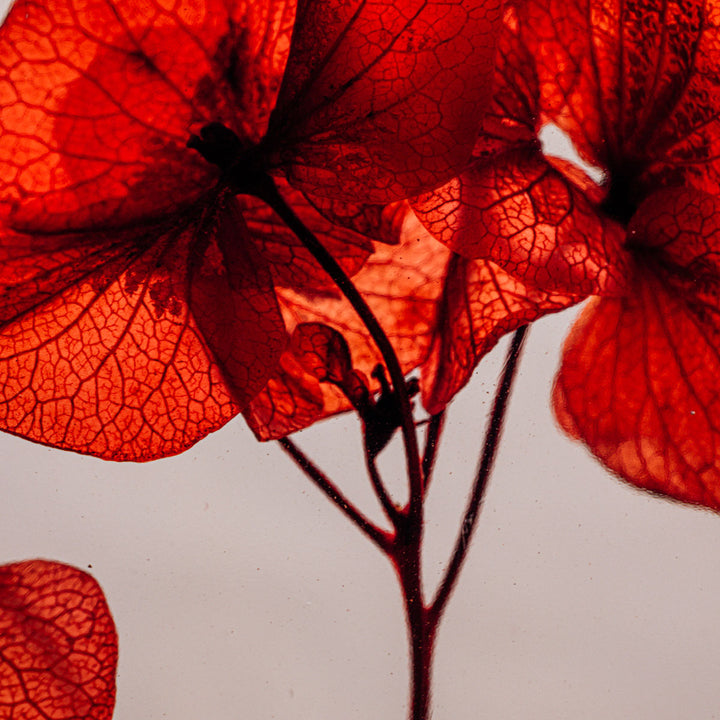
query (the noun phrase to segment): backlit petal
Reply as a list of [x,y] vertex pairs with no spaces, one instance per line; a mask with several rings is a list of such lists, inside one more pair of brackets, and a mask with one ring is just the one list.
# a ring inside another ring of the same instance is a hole
[[592,300],[566,341],[561,369],[554,389],[554,406],[560,424],[570,435],[582,439],[609,468],[633,484],[683,501],[720,509],[720,297],[720,202],[714,197],[686,190],[650,197],[630,226],[638,264],[629,296],[619,299]]
[[618,191],[634,206],[653,190],[682,180],[716,193],[720,187],[720,81],[717,68],[720,57],[720,5],[714,0],[670,0],[661,3],[644,0],[528,0],[520,6],[521,34],[536,59],[540,81],[543,112],[569,133],[579,151],[591,164],[610,170]]
[[118,653],[115,627],[101,589],[93,578],[75,568],[49,561],[34,560],[0,567],[0,717],[28,720],[108,720],[112,717],[115,698],[115,677]]
[[115,460],[148,460],[182,451],[229,420],[263,387],[279,360],[285,337],[267,269],[243,243],[240,224],[229,239],[227,207],[220,201],[169,225],[152,225],[105,238],[88,257],[78,259],[78,250],[87,247],[83,236],[51,236],[46,244],[41,237],[15,236],[15,244],[37,252],[26,269],[16,257],[0,275],[16,313],[6,311],[0,333],[0,428],[39,442]]
[[432,187],[449,178],[469,155],[490,97],[493,50],[500,17],[499,0],[473,0],[464,3],[433,0],[345,0],[341,2],[306,0],[299,4],[291,53],[276,110],[271,121],[268,142],[274,164],[284,169],[291,182],[311,192],[348,200],[386,203]]

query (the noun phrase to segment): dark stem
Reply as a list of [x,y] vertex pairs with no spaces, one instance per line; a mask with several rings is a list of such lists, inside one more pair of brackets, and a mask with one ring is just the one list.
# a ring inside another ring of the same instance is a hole
[[407,524],[403,530],[399,531],[394,546],[393,559],[399,578],[403,596],[407,622],[410,648],[411,682],[411,703],[409,720],[428,720],[430,712],[431,674],[436,625],[431,622],[423,599],[421,556],[423,528]]
[[411,649],[412,683],[411,720],[427,720],[429,711],[430,675],[435,629],[428,621],[428,613],[423,599],[421,556],[423,524],[423,469],[429,472],[433,464],[434,449],[426,454],[425,469],[421,464],[410,396],[400,364],[391,343],[369,307],[345,272],[283,199],[271,179],[267,175],[256,194],[274,210],[332,279],[360,317],[381,354],[390,377],[398,408],[398,415],[404,443],[409,484],[409,500],[406,508],[400,509],[394,505],[383,484],[373,458],[365,447],[368,470],[378,499],[394,525],[395,533],[388,533],[375,526],[349,502],[322,472],[287,438],[280,440],[281,445],[313,481],[392,561],[398,573],[405,605]]
[[278,442],[321,491],[366,535],[391,559],[398,574],[403,596],[408,627],[412,681],[410,720],[428,720],[430,712],[431,667],[435,639],[440,618],[457,581],[479,513],[484,493],[496,454],[509,396],[526,331],[523,327],[514,334],[497,391],[475,482],[451,559],[433,602],[429,605],[425,604],[422,579],[422,553],[424,498],[432,475],[444,422],[444,413],[435,414],[429,421],[423,457],[421,461],[408,388],[396,354],[387,336],[358,290],[336,261],[282,198],[271,178],[266,174],[253,192],[274,210],[332,279],[360,317],[382,356],[391,380],[403,437],[409,482],[409,498],[407,506],[398,509],[384,486],[373,457],[366,446],[366,458],[369,475],[379,501],[394,527],[394,532],[385,531],[364,516],[291,440],[284,438]]
[[363,298],[352,282],[332,256],[305,225],[281,196],[271,178],[267,177],[258,196],[272,208],[298,238],[337,285],[362,320],[381,354],[391,379],[395,396],[399,406],[410,488],[410,499],[408,514],[413,517],[415,522],[422,523],[422,471],[420,463],[417,437],[413,420],[411,403],[403,373],[393,348],[387,336]]
[[468,503],[451,559],[435,598],[429,608],[429,620],[433,627],[437,626],[447,602],[455,586],[463,563],[466,557],[470,542],[479,514],[488,480],[495,459],[511,389],[516,373],[518,362],[527,332],[528,326],[524,326],[514,332],[506,358],[504,369],[495,396],[492,413],[486,433],[483,450],[471,496]]
[[388,519],[396,526],[401,517],[401,513],[393,502],[384,485],[378,471],[375,459],[369,455],[366,448],[365,457],[366,455],[366,466],[376,495]]
[[445,417],[445,410],[431,416],[429,421],[426,435],[424,455],[422,461],[423,483],[423,493],[426,494],[431,480],[437,454],[440,439],[444,425]]
[[282,438],[277,441],[285,451],[314,483],[348,518],[386,554],[390,553],[392,545],[393,536],[375,525],[361,513],[355,507],[342,493],[328,477],[288,438]]

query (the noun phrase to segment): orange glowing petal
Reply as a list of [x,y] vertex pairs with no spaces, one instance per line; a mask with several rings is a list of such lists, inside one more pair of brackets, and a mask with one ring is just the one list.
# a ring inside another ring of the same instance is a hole
[[[145,236],[136,229],[83,242],[82,236],[9,236],[14,242],[1,245],[0,285],[7,300],[0,329],[0,428],[39,442],[115,460],[147,460],[180,452],[229,420],[264,386],[278,361],[286,338],[267,269],[245,240],[237,242],[240,224],[236,222],[231,239],[227,237],[227,225],[234,218],[221,198],[217,207],[200,221],[191,217],[183,224],[148,226]],[[78,257],[78,247],[90,249],[86,257]],[[25,247],[25,256],[15,252]]]
[[636,265],[632,293],[622,299],[594,299],[576,324],[566,342],[561,369],[554,390],[554,408],[561,426],[572,436],[582,440],[607,467],[634,485],[684,501],[720,510],[720,252],[720,201],[712,196],[685,190],[653,196],[640,208],[630,227]]
[[[442,291],[442,270],[446,265],[449,252],[425,233],[406,237],[401,245],[393,246],[376,245],[376,250],[353,280],[384,329],[392,343],[402,366],[407,372],[425,359],[429,348],[437,309],[436,302]],[[369,377],[377,363],[381,363],[382,359],[366,329],[346,300],[333,298],[309,299],[287,289],[278,293],[288,329],[301,322],[318,322],[332,327],[340,332],[348,343],[354,367]]]
[[399,0],[391,4],[383,0],[308,1],[299,6],[290,59],[268,135],[275,165],[284,168],[291,182],[310,192],[348,200],[386,203],[424,190],[448,179],[468,158],[490,98],[495,37],[500,21],[500,0],[475,0],[452,3],[439,0]]
[[227,3],[222,0],[136,3],[132,0],[95,4],[68,0],[54,0],[41,4],[23,0],[15,4],[0,35],[0,428],[40,442],[116,460],[147,460],[181,451],[230,419],[262,389],[277,365],[286,339],[267,264],[256,251],[234,201],[217,192],[218,170],[186,146],[191,125],[225,120],[244,142],[258,142],[265,132],[287,61],[295,9],[293,0]]
[[101,589],[93,578],[77,569],[54,562],[34,560],[0,567],[0,717],[28,720],[108,720],[112,717],[115,699],[115,678],[118,654],[115,627]]
[[343,401],[342,394],[331,386],[321,385],[317,379],[305,371],[291,351],[286,351],[281,357],[278,369],[262,391],[257,395],[242,412],[247,423],[258,439],[265,441],[283,437],[314,424],[320,418],[346,408],[336,407],[329,399],[332,394],[340,405]]
[[228,4],[222,1],[163,3],[153,0],[141,4],[127,0],[105,3],[53,0],[44,4],[23,0],[16,2],[0,33],[0,209],[17,231],[52,231],[119,225],[181,209],[199,196],[216,175],[216,169],[185,148],[191,124],[225,120],[243,138],[257,142],[264,132],[287,58],[295,2],[283,0]]
[[459,176],[443,187],[413,201],[413,207],[423,223],[434,236],[465,257],[490,259],[509,273],[528,284],[549,292],[564,292],[576,295],[616,293],[623,283],[623,254],[621,248],[625,233],[621,226],[602,217],[580,188],[548,162],[534,146],[496,154],[489,160],[478,160]]

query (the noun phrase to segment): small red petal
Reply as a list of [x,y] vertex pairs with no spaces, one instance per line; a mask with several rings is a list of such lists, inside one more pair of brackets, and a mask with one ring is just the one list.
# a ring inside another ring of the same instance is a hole
[[318,380],[304,370],[291,352],[287,351],[281,357],[278,370],[263,389],[242,412],[247,423],[258,439],[264,441],[283,437],[314,424],[320,418],[347,408],[340,393],[333,386],[321,385]]
[[302,323],[296,328],[291,341],[291,346],[293,353],[305,370],[322,383],[329,383],[336,386],[355,408],[361,412],[367,409],[371,403],[366,378],[354,369],[350,349],[345,339],[337,330],[320,323]]
[[322,382],[342,383],[352,370],[352,360],[349,347],[341,334],[329,326],[318,323],[304,323],[297,326],[292,337],[291,348],[305,370]]
[[429,413],[436,413],[443,409],[469,380],[478,363],[495,345],[503,335],[546,314],[559,311],[577,302],[580,298],[553,293],[546,293],[526,285],[491,262],[480,260],[469,260],[455,255],[448,264],[432,352],[423,369],[421,380],[423,403]]
[[28,720],[111,720],[115,700],[115,678],[118,654],[115,627],[101,589],[92,577],[74,568],[45,560],[35,560],[0,567],[0,717]]

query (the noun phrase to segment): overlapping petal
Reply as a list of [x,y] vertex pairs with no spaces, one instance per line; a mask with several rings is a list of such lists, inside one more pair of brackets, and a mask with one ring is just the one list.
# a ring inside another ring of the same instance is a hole
[[[388,208],[388,219],[397,224],[400,213],[404,214],[405,224],[402,243],[394,246],[378,244],[375,252],[352,280],[382,325],[393,345],[403,370],[407,372],[419,366],[427,358],[435,330],[437,302],[443,292],[443,280],[450,253],[418,226],[417,221],[406,205],[402,208]],[[249,425],[261,440],[273,439],[302,428],[321,418],[349,409],[350,403],[336,385],[318,380],[317,376],[307,371],[291,352],[285,352],[281,370],[243,413]],[[380,386],[371,376],[376,365],[384,361],[355,312],[344,298],[325,296],[308,297],[290,289],[279,289],[278,295],[286,326],[290,331],[302,323],[321,323],[342,334],[349,347],[353,368],[366,378],[371,392],[376,392]]]
[[720,60],[720,5],[714,0],[670,0],[661,3],[644,0],[529,0],[519,6],[521,34],[535,60],[540,83],[542,111],[567,132],[586,161],[609,170],[612,213],[626,221],[637,204],[652,191],[684,181],[711,192],[720,190],[720,79],[716,69]]
[[618,292],[623,283],[622,252],[623,229],[597,212],[597,203],[602,194],[590,179],[568,166],[543,156],[537,136],[540,125],[540,91],[533,58],[519,33],[515,9],[506,11],[505,25],[500,38],[495,81],[496,90],[491,111],[485,119],[471,164],[444,186],[413,200],[413,207],[430,232],[456,252],[470,259],[483,258],[492,261],[517,278],[543,291],[580,295]]
[[[267,171],[277,175],[281,193],[350,274],[358,270],[371,248],[364,231],[381,240],[382,208],[392,199],[437,183],[466,159],[486,100],[500,0],[483,0],[467,5],[408,0],[392,6],[372,0],[344,3],[287,0],[179,2],[116,0],[98,4],[67,0],[19,0],[0,33],[0,252],[7,263],[1,272],[0,369],[4,381],[0,417],[1,427],[38,441],[114,459],[142,460],[179,452],[245,408],[280,366],[293,369],[290,358],[281,359],[286,336],[275,298],[276,287],[286,289],[285,307],[291,330],[305,306],[322,315],[320,300],[336,304],[338,295],[320,267],[259,200],[232,194],[262,192],[252,184]],[[283,173],[300,184],[300,192],[281,180]],[[304,398],[313,406],[317,392]]]
[[347,200],[388,203],[433,187],[452,176],[470,154],[477,135],[477,121],[485,113],[491,91],[490,81],[496,32],[499,26],[501,3],[497,0],[449,3],[437,0],[399,0],[391,4],[381,0],[347,0],[341,3],[307,0],[298,4],[296,29],[283,85],[267,138],[273,164],[283,168],[291,182],[310,192]]
[[446,268],[443,295],[440,301],[437,324],[431,353],[423,369],[421,384],[423,403],[429,413],[436,413],[443,409],[469,380],[476,366],[502,336],[546,314],[559,311],[578,302],[580,298],[576,296],[544,292],[523,283],[490,261],[466,259],[455,254]]
[[2,244],[1,294],[8,300],[3,312],[0,340],[0,423],[4,429],[36,441],[116,460],[145,460],[180,452],[233,417],[264,385],[277,364],[286,339],[267,263],[244,236],[235,198],[222,195],[201,219],[191,212],[181,221],[150,224],[123,232],[103,234],[94,242],[71,236],[6,235],[12,242]]
[[112,717],[115,698],[115,677],[118,653],[115,627],[101,589],[88,574],[69,566],[42,559],[0,566],[0,717],[28,720],[108,720]]
[[569,434],[581,439],[612,470],[634,484],[674,498],[720,510],[720,274],[720,203],[716,197],[689,190],[676,190],[653,195],[640,208],[630,227],[635,265],[631,293],[620,299],[605,298],[593,300],[573,329],[565,345],[562,364],[554,390],[554,407],[560,424]]
[[289,0],[244,3],[215,0],[166,4],[152,0],[140,4],[126,0],[91,4],[68,0],[45,3],[23,0],[15,4],[0,34],[0,199],[7,223],[21,231],[102,230],[180,209],[197,200],[217,174],[216,169],[185,148],[191,125],[223,120],[247,143],[258,141],[265,131],[287,59],[295,5]]
[[[393,247],[380,245],[354,280],[388,333],[405,372],[418,368],[423,405],[431,414],[443,409],[469,380],[476,366],[501,336],[548,313],[558,311],[581,300],[578,296],[544,292],[522,282],[487,260],[469,260],[452,253],[434,239],[406,207],[400,245]],[[372,370],[383,360],[346,300],[327,298],[311,303],[294,293],[280,292],[287,327],[314,327],[318,322],[330,333],[339,332],[348,344],[351,365],[329,349],[329,340],[323,332],[304,331],[302,346],[293,341],[283,357],[282,369],[243,413],[259,439],[271,439],[304,427],[321,418],[352,407],[347,397],[356,376],[375,394],[380,388]]]
[[[264,202],[252,196],[239,196],[237,200],[252,240],[269,265],[275,285],[303,290],[309,293],[334,294],[338,293],[326,274],[294,234]],[[330,206],[315,198],[310,198],[294,188],[280,177],[276,184],[284,199],[307,228],[311,228],[315,236],[332,255],[346,274],[353,276],[361,267],[373,250],[372,236],[377,239],[390,238],[391,228],[384,229],[391,219],[385,220],[381,211],[373,218],[349,218],[340,223],[329,210]],[[316,208],[317,202],[322,204],[322,211]],[[358,226],[360,231],[353,229],[353,225]]]
[[465,257],[490,259],[511,274],[540,289],[550,292],[563,292],[577,295],[618,293],[623,284],[622,254],[620,250],[625,231],[616,223],[602,217],[584,192],[540,154],[534,145],[499,153],[488,160],[479,160],[451,182],[420,201],[415,208],[429,231]]

